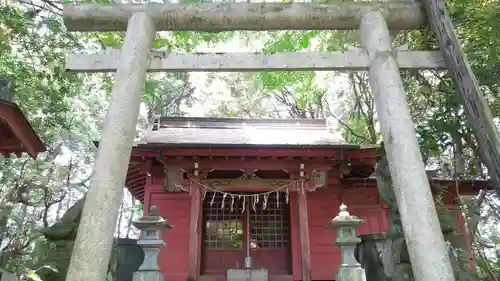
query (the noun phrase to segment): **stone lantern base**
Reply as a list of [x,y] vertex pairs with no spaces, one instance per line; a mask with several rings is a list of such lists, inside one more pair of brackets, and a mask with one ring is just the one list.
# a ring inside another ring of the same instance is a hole
[[336,280],[347,281],[366,281],[366,277],[365,270],[359,266],[341,266],[338,273],[336,275]]
[[133,281],[164,281],[164,276],[161,272],[157,271],[138,271],[140,272],[135,272],[133,276]]

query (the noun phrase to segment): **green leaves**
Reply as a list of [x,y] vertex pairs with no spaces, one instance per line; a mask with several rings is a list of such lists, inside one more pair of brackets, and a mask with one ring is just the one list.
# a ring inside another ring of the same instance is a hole
[[[273,98],[279,103],[286,106],[296,106],[296,117],[305,117],[303,110],[310,105],[314,104],[323,97],[323,92],[319,91],[315,88],[314,81],[316,77],[315,73],[311,71],[284,71],[279,72],[262,72],[258,74],[260,85],[258,88],[262,90],[262,95]],[[264,44],[263,53],[269,53],[307,51],[315,50],[311,43],[322,31],[273,31],[267,33],[266,41]]]
[[273,31],[269,33],[269,40],[265,43],[264,47],[263,52],[267,53],[288,52],[296,51],[305,50],[309,49],[311,44],[311,40],[320,34],[320,31]]

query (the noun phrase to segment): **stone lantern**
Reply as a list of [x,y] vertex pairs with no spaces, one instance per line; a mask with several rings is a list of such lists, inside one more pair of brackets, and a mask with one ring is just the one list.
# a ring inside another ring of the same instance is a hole
[[156,206],[152,206],[149,211],[148,215],[142,217],[132,223],[137,229],[141,230],[140,238],[137,243],[144,251],[144,260],[138,271],[134,273],[133,281],[141,281],[145,280],[152,281],[163,281],[164,277],[160,270],[157,260],[160,249],[165,246],[165,242],[162,240],[161,233],[162,230],[167,230],[173,228],[168,223],[168,222],[158,215],[158,210]]
[[356,245],[360,243],[361,239],[356,236],[356,229],[365,221],[355,216],[351,216],[346,207],[343,203],[340,207],[340,212],[327,226],[327,228],[336,230],[336,237],[335,244],[340,248],[341,254],[341,264],[336,280],[343,281],[365,281],[366,279],[365,271],[355,257],[355,253]]

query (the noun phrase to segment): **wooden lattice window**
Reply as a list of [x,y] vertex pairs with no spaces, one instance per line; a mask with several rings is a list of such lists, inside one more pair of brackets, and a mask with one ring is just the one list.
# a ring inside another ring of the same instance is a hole
[[[287,248],[289,245],[289,217],[288,206],[283,195],[279,198],[274,194],[270,194],[266,201],[262,196],[256,203],[254,197],[247,197],[245,201],[237,198],[225,197],[221,194],[207,193],[204,203],[204,233],[203,238],[204,246],[208,248],[244,248],[247,242],[251,249],[268,248]],[[249,236],[245,235],[248,230]],[[246,241],[247,237],[251,241]]]
[[207,193],[204,202],[204,236],[203,238],[204,246],[210,248],[243,248],[244,214],[242,213],[243,207],[242,203],[238,200],[235,200],[231,211],[231,200],[227,197],[223,202],[223,195],[219,193]]
[[251,239],[250,246],[252,248],[287,248],[289,245],[289,206],[285,201],[285,197],[282,193],[278,199],[276,193],[273,193],[268,195],[266,208],[263,207],[265,201],[261,198],[255,205],[255,212],[252,207],[250,218],[250,235]]

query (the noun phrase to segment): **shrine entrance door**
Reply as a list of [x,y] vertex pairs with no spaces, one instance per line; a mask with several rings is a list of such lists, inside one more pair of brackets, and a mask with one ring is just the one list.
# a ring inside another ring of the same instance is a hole
[[244,194],[249,197],[241,197],[226,195],[219,193],[207,193],[203,205],[203,213],[204,221],[202,261],[201,275],[225,275],[228,268],[245,268],[245,257],[250,256],[252,261],[252,267],[257,269],[264,268],[268,270],[269,274],[280,275],[291,275],[292,269],[291,262],[290,239],[289,205],[285,201],[284,196],[278,196],[274,193],[267,196],[260,196],[258,200],[250,194]]

